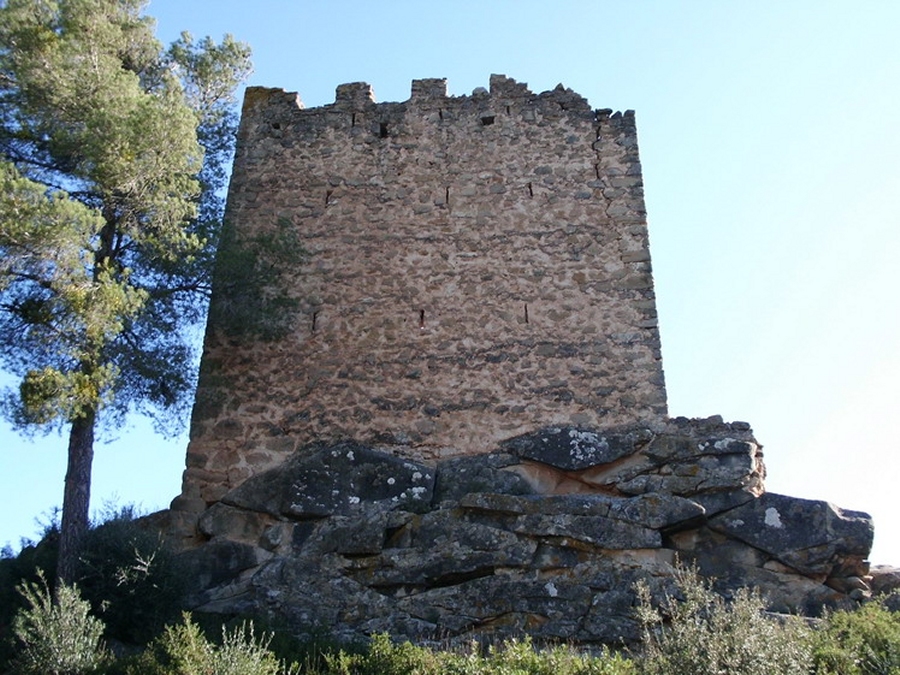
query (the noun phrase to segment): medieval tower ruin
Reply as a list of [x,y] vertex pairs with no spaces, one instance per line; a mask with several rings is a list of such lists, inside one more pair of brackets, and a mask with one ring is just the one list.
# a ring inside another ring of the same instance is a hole
[[585,98],[561,88],[537,96],[506,76],[492,76],[489,90],[464,97],[447,97],[445,80],[414,80],[409,102],[376,104],[367,83],[341,85],[334,104],[305,111],[295,95],[269,89],[248,90],[229,200],[229,220],[246,236],[273,228],[280,220],[295,228],[308,256],[294,279],[300,305],[289,336],[275,344],[232,345],[211,327],[205,358],[226,376],[228,389],[214,415],[198,421],[190,455],[203,457],[203,473],[187,471],[205,500],[309,440],[351,438],[399,447],[422,459],[485,452],[498,441],[551,424],[609,428],[634,423],[658,424],[667,414],[634,115],[592,110]]
[[504,75],[468,96],[448,96],[444,79],[413,80],[409,101],[377,104],[367,83],[341,84],[331,105],[305,110],[295,93],[252,87],[246,94],[228,202],[227,223],[237,247],[287,230],[297,243],[296,264],[283,272],[277,337],[231,330],[214,319],[227,300],[220,284],[214,294],[182,491],[169,513],[185,544],[196,546],[203,587],[195,605],[213,611],[239,608],[276,612],[298,626],[319,622],[356,634],[384,630],[416,637],[517,629],[560,639],[609,642],[634,638],[628,584],[638,577],[668,578],[677,552],[750,583],[780,588],[782,604],[840,604],[864,589],[865,560],[871,541],[871,519],[824,504],[765,494],[761,448],[745,423],[668,419],[634,114],[592,109],[584,98],[562,86],[539,95]]

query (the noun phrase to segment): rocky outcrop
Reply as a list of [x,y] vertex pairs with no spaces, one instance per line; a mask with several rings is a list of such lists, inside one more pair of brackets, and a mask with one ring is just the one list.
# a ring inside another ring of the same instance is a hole
[[772,610],[817,613],[823,607],[848,607],[868,593],[866,559],[872,540],[872,520],[863,513],[843,511],[827,503],[764,493],[762,453],[747,424],[679,419],[658,430],[637,427],[609,432],[558,426],[509,440],[489,454],[444,460],[432,467],[354,442],[307,446],[279,467],[250,478],[202,513],[197,526],[207,542],[186,553],[203,585],[190,602],[198,610],[276,615],[300,633],[320,625],[348,638],[382,631],[419,640],[468,640],[475,636],[497,637],[526,632],[538,639],[614,644],[634,641],[640,636],[633,610],[633,582],[644,578],[658,594],[669,588],[676,559],[696,563],[702,573],[715,576],[723,594],[749,583],[762,589]]
[[900,568],[889,565],[875,565],[870,571],[871,580],[870,583],[871,589],[874,594],[890,594],[900,590]]

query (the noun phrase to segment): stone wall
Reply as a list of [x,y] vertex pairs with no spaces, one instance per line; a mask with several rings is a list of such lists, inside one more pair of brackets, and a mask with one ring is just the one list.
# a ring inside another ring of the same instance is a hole
[[300,302],[288,337],[272,342],[230,338],[216,324],[209,327],[181,507],[199,509],[258,471],[274,466],[308,441],[356,438],[424,461],[483,452],[502,440],[550,424],[610,428],[634,423],[659,424],[667,415],[634,114],[592,109],[584,98],[562,87],[536,95],[514,80],[494,75],[488,91],[478,89],[470,96],[448,97],[444,80],[415,80],[408,102],[376,104],[367,83],[341,85],[334,104],[305,110],[296,95],[257,87],[247,91],[228,203],[228,222],[244,239],[288,223],[309,255],[292,277],[290,290]]

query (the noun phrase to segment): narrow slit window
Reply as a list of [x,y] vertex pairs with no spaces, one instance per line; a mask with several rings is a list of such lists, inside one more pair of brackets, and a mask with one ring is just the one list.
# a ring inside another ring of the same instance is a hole
[[426,310],[422,309],[419,312],[419,328],[424,330],[425,326],[425,311]]
[[528,193],[529,193],[529,197],[533,197],[534,196],[533,187],[532,183],[530,181],[527,185]]
[[356,125],[356,113],[352,113],[351,118],[351,127],[355,127]]
[[317,322],[318,312],[316,311],[312,313],[311,324],[311,332],[315,333],[317,328]]
[[525,303],[524,306],[524,315],[525,323],[529,325],[529,312],[527,303]]
[[388,127],[387,123],[382,122],[379,126],[379,138],[388,138]]

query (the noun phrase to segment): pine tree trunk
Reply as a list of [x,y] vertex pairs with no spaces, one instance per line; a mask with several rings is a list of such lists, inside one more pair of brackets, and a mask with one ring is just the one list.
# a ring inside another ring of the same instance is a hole
[[95,412],[91,412],[73,421],[70,430],[68,450],[68,464],[65,480],[57,571],[57,582],[71,583],[75,582],[75,576],[83,538],[89,527],[89,510],[94,434]]

